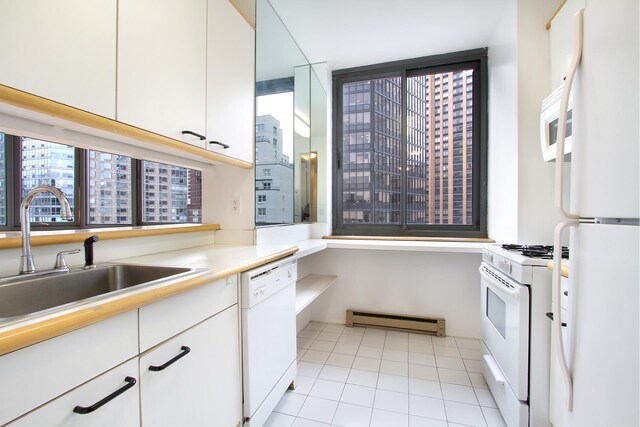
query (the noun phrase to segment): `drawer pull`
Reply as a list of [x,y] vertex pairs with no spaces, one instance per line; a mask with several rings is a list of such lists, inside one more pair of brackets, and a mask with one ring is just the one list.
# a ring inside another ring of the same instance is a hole
[[165,363],[161,365],[157,366],[153,365],[149,366],[149,370],[154,372],[161,371],[165,369],[178,360],[185,356],[191,351],[190,347],[186,346],[182,346],[181,349],[181,353],[176,356]]
[[224,149],[228,149],[229,147],[229,145],[218,141],[209,141],[210,144],[216,144],[220,146]]
[[206,138],[206,137],[202,135],[192,131],[188,130],[183,130],[182,133],[184,135],[188,134],[196,137],[200,139],[198,140],[205,140]]
[[127,376],[124,380],[127,384],[122,387],[99,401],[92,405],[87,407],[80,406],[76,406],[73,410],[74,413],[81,414],[87,414],[93,412],[101,407],[118,396],[122,394],[131,388],[136,384],[136,379],[132,377]]

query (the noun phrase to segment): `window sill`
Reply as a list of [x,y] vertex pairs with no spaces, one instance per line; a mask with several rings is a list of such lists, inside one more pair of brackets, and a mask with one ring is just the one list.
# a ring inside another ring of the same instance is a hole
[[422,252],[465,253],[481,253],[484,248],[489,244],[495,243],[494,240],[486,238],[437,238],[415,237],[341,236],[326,236],[322,238],[327,244],[326,248],[345,249],[380,250],[415,251]]
[[[165,225],[134,227],[128,227],[62,230],[48,231],[33,231],[31,234],[31,242],[32,246],[40,246],[83,242],[88,237],[92,235],[98,235],[101,240],[106,240],[131,238],[164,235],[209,231],[216,231],[220,229],[219,224],[188,224],[180,225],[172,224],[170,225]],[[8,232],[6,233],[0,233],[0,249],[18,248],[22,246],[22,238],[20,232]]]

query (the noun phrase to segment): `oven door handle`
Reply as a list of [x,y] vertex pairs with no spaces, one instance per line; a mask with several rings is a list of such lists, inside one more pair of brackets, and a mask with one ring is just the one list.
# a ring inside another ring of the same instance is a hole
[[491,356],[485,354],[483,357],[486,365],[492,376],[495,382],[500,385],[504,386],[506,380],[505,378]]
[[519,299],[519,290],[515,289],[511,289],[506,286],[502,284],[494,278],[489,275],[484,269],[485,267],[481,266],[479,269],[482,278],[487,282],[489,286],[492,290],[496,290],[511,297],[515,299]]

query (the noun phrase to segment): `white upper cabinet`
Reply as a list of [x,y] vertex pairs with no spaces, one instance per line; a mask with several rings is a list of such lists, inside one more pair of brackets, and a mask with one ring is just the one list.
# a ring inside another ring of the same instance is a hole
[[193,135],[182,135],[183,130],[205,136],[206,52],[207,0],[119,0],[118,19],[117,120],[132,125],[204,148],[205,141]]
[[[208,0],[207,68],[207,102],[206,123],[207,149],[245,161],[253,162],[255,147],[254,109],[255,99],[254,53],[255,49],[255,31],[236,10],[228,0]],[[217,141],[230,147],[226,148],[210,141]]]
[[116,98],[116,0],[56,0],[0,0],[0,51],[2,55],[2,65],[0,69],[0,83],[14,88],[110,118],[115,118]]

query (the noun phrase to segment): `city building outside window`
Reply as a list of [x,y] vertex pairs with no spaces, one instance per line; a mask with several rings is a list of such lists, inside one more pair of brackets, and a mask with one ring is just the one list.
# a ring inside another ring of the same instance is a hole
[[0,226],[5,226],[7,221],[6,214],[6,208],[7,204],[6,199],[6,175],[5,152],[5,135],[2,133],[0,133]]
[[333,72],[334,88],[335,157],[334,162],[334,234],[365,235],[403,235],[449,237],[486,237],[486,111],[487,49],[468,51]]
[[[21,201],[30,189],[39,185],[52,185],[63,191],[69,200],[74,218],[73,222],[61,221],[59,201],[53,196],[45,192],[33,200],[30,211],[33,228],[45,227],[81,228],[107,226],[125,226],[166,223],[202,223],[202,180],[200,171],[187,168],[135,159],[117,154],[76,148],[62,144],[0,133],[0,227],[7,230],[20,229],[18,209]],[[10,188],[18,189],[12,197],[6,197]],[[137,203],[136,194],[140,194],[143,203]],[[85,205],[84,209],[76,208]]]

